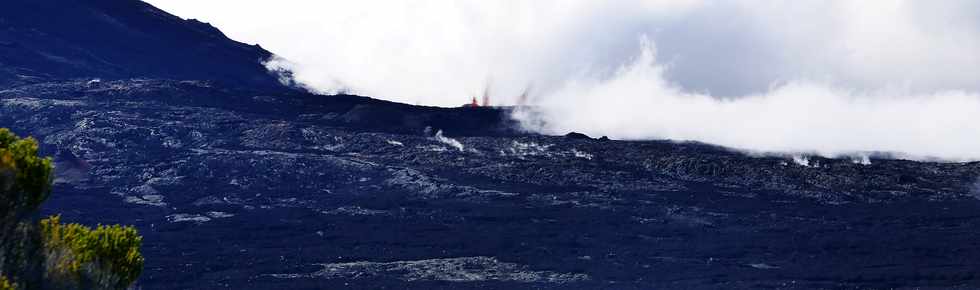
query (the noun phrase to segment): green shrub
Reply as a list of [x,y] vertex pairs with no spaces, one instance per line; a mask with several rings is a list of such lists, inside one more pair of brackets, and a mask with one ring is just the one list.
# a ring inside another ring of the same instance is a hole
[[17,285],[13,283],[10,282],[6,277],[2,276],[0,276],[0,290],[15,290],[17,289]]
[[142,238],[133,227],[115,225],[109,226],[101,225],[94,229],[78,224],[61,224],[59,216],[54,216],[41,221],[41,232],[45,248],[49,255],[48,271],[54,276],[90,282],[103,287],[114,289],[124,289],[133,283],[139,276],[143,268],[144,259],[140,252]]
[[134,283],[142,271],[144,259],[140,252],[142,241],[135,228],[128,226],[99,226],[94,229],[74,223],[62,224],[58,215],[38,222],[35,217],[42,202],[48,198],[51,190],[53,168],[51,159],[38,157],[38,143],[32,138],[20,138],[5,128],[0,128],[0,290],[14,290],[20,285],[36,288],[53,289],[125,289]]
[[38,146],[36,141],[32,138],[20,138],[4,128],[0,128],[0,189],[2,205],[0,209],[5,209],[9,210],[19,208],[26,210],[32,210],[37,209],[50,193],[53,168],[51,158],[41,158],[37,156]]

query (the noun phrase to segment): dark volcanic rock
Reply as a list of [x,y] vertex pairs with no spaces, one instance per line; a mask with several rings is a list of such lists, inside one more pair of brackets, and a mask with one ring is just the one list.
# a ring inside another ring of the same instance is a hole
[[146,269],[139,285],[144,289],[320,289],[324,288],[407,289],[509,288],[514,289],[810,288],[977,287],[980,253],[978,163],[937,163],[879,159],[831,159],[808,156],[751,156],[710,145],[661,141],[633,142],[585,142],[572,138],[518,134],[507,121],[507,111],[415,107],[352,96],[318,96],[293,93],[258,94],[196,82],[141,80],[94,83],[68,82],[34,84],[0,91],[0,125],[39,138],[46,154],[55,156],[60,176],[47,210],[73,222],[136,224],[145,236]]
[[151,78],[187,79],[219,81],[227,85],[269,90],[283,90],[276,76],[268,72],[261,63],[273,55],[260,47],[247,45],[230,40],[211,25],[193,20],[183,20],[138,0],[0,0],[0,87],[61,79],[91,78],[124,79],[140,77]]
[[566,133],[565,137],[570,139],[581,140],[593,140],[593,138],[592,138],[587,135],[581,133],[575,132],[571,132],[567,134]]
[[91,224],[122,223],[136,225],[144,236],[145,267],[139,289],[558,289],[961,288],[980,288],[980,163],[934,163],[862,157],[832,159],[809,156],[751,156],[711,145],[665,141],[623,142],[572,133],[565,137],[524,134],[501,108],[439,108],[412,106],[347,95],[318,96],[285,89],[259,63],[272,55],[260,48],[231,41],[208,24],[180,19],[136,0],[5,0],[0,3],[0,126],[40,139],[44,154],[54,156],[58,178],[46,214],[63,214],[63,220]]

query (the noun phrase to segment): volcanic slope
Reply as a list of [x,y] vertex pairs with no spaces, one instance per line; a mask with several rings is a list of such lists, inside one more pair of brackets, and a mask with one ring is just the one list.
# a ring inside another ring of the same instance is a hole
[[279,83],[279,75],[268,72],[262,63],[273,55],[260,47],[247,45],[228,39],[222,32],[208,24],[193,20],[185,20],[167,13],[141,1],[129,0],[0,0],[0,87],[69,79],[87,78],[116,79],[143,78],[187,79],[217,81],[229,86],[278,91],[286,89]]
[[[978,287],[978,180],[980,164],[919,162],[881,159],[831,159],[801,156],[751,156],[710,145],[664,141],[628,142],[526,134],[509,130],[505,110],[413,107],[352,96],[320,96],[300,94],[257,94],[216,88],[205,82],[141,80],[135,81],[45,83],[0,90],[0,124],[39,138],[47,155],[55,155],[59,178],[47,212],[62,212],[64,219],[96,224],[124,222],[137,225],[145,238],[146,269],[140,283],[144,289],[284,288],[437,289],[480,288],[586,289],[715,288],[886,288],[903,286]],[[368,118],[366,112],[386,112],[381,119]]]
[[8,0],[0,3],[0,127],[39,138],[44,154],[55,156],[57,179],[45,213],[61,213],[67,222],[135,224],[143,235],[146,268],[138,286],[144,289],[650,289],[980,287],[980,215],[980,163],[934,163],[862,157],[830,159],[804,155],[752,156],[711,145],[665,141],[630,142],[592,139],[581,135],[543,136],[520,131],[505,108],[424,108],[355,96],[320,96],[283,87],[260,63],[272,55],[258,47],[233,42],[205,23],[178,18],[136,0]]

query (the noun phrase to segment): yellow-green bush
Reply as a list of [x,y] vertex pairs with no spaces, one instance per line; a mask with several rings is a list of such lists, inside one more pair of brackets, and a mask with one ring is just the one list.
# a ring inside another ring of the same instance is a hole
[[71,278],[90,282],[113,289],[124,289],[134,282],[140,274],[143,268],[144,259],[139,251],[142,243],[142,238],[133,227],[116,225],[110,226],[101,225],[94,229],[78,224],[62,224],[58,215],[41,221],[41,232],[45,247],[49,255],[49,270],[55,276],[67,276]]
[[17,285],[13,283],[10,282],[6,277],[0,276],[0,290],[13,290],[17,289]]
[[59,217],[55,216],[38,222],[36,218],[40,205],[50,195],[53,170],[51,159],[38,157],[38,143],[32,138],[20,138],[4,128],[0,128],[0,290],[13,290],[21,286],[27,289],[125,289],[134,283],[142,271],[144,260],[140,252],[142,241],[135,228],[128,226],[100,226],[93,228],[74,223],[62,224]]
[[3,203],[0,208],[10,210],[16,208],[21,208],[27,210],[34,210],[49,196],[53,169],[51,158],[41,158],[37,156],[38,146],[36,141],[32,138],[19,138],[7,129],[0,127],[0,194],[0,199]]

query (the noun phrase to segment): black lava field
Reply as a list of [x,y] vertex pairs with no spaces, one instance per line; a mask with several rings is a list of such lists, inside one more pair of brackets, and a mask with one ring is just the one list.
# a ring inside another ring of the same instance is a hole
[[[137,285],[143,289],[800,289],[978,288],[980,279],[980,163],[938,163],[889,159],[887,155],[833,158],[802,155],[753,155],[695,142],[607,140],[582,135],[546,136],[523,131],[509,118],[512,108],[441,108],[414,106],[349,95],[325,96],[277,85],[288,73],[268,74],[258,61],[272,55],[263,49],[234,42],[206,23],[180,19],[136,0],[10,0],[0,4],[0,126],[38,139],[45,155],[54,156],[58,179],[44,214],[62,214],[62,220],[90,224],[134,224],[144,237],[145,269]],[[47,22],[30,21],[39,17],[57,19]]]

